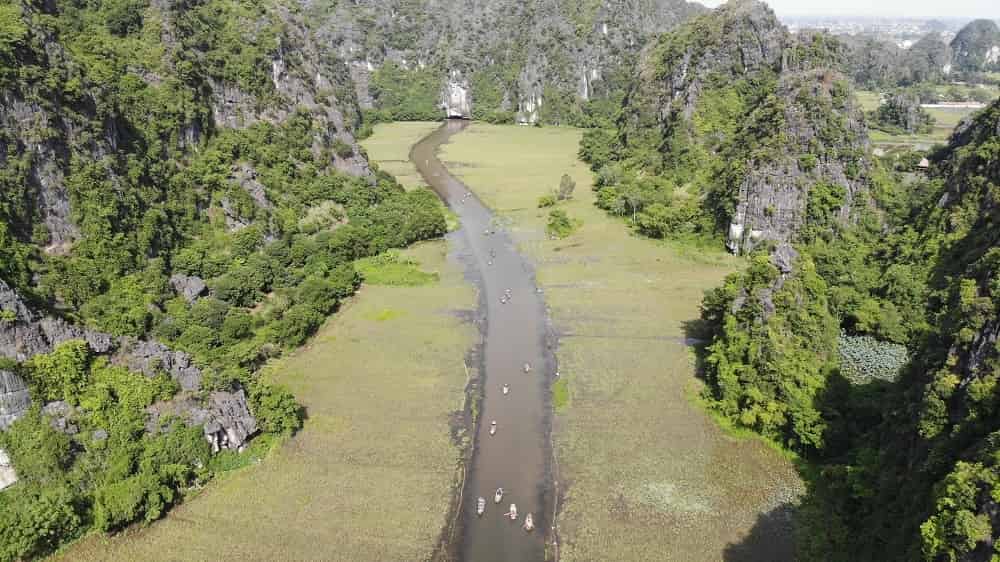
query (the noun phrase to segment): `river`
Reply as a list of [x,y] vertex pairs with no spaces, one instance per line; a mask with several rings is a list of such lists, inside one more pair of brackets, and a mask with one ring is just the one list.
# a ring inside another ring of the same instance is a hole
[[[494,214],[460,181],[451,175],[437,155],[438,148],[467,127],[469,122],[450,120],[414,146],[409,156],[424,179],[459,217],[461,227],[449,237],[454,252],[479,290],[484,339],[480,359],[483,394],[471,462],[462,496],[461,517],[462,538],[459,550],[462,560],[469,562],[541,562],[544,558],[544,542],[551,523],[551,496],[548,387],[555,363],[546,346],[546,311],[542,293],[538,293],[532,265],[518,253],[511,237],[496,223]],[[536,529],[529,534],[522,527],[526,514],[532,513]],[[476,498],[487,498],[486,512],[481,517],[476,514]],[[518,520],[512,521],[505,516],[511,503],[517,504]],[[496,488],[505,490],[501,504],[493,503]],[[489,435],[490,421],[497,421],[496,435]],[[502,385],[509,385],[510,393],[504,396]],[[525,373],[524,364],[530,365],[530,372]]]

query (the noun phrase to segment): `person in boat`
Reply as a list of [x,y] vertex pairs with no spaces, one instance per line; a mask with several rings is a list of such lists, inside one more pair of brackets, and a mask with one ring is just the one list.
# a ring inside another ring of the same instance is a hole
[[504,492],[502,488],[498,488],[495,493],[495,503],[499,503],[502,499]]
[[516,504],[512,503],[510,506],[509,512],[505,515],[509,516],[511,520],[516,520],[517,518],[517,509]]
[[523,527],[526,531],[531,532],[534,528],[533,517],[531,513],[527,513]]
[[510,390],[509,385],[505,384],[502,387],[502,391],[504,395],[508,394]]

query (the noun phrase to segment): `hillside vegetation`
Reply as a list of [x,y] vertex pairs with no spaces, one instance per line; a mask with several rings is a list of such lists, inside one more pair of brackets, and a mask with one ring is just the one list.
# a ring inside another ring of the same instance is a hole
[[301,427],[301,410],[287,390],[264,383],[254,374],[267,360],[303,343],[362,281],[353,260],[444,234],[445,220],[438,198],[425,190],[406,192],[389,176],[371,171],[352,134],[361,120],[346,66],[317,40],[297,5],[279,2],[150,3],[127,1],[96,3],[6,3],[0,6],[0,282],[2,374],[0,443],[5,487],[12,476],[19,481],[0,495],[0,560],[18,560],[43,554],[90,529],[110,531],[153,520],[216,472],[251,462],[274,440]]
[[[999,183],[1000,101],[958,126],[946,145],[930,155],[931,173],[925,177],[909,174],[910,165],[892,153],[882,159],[871,154],[864,118],[852,102],[851,84],[837,76],[843,52],[821,35],[789,37],[763,3],[734,1],[663,36],[645,56],[615,129],[587,132],[580,148],[596,172],[597,203],[645,235],[659,238],[724,240],[732,251],[747,254],[747,267],[705,294],[701,328],[710,342],[701,356],[709,406],[734,424],[759,433],[802,455],[809,490],[798,512],[799,556],[809,560],[988,560],[997,555],[993,545],[1000,531],[995,522],[995,354],[997,303],[992,291],[995,205],[990,195]],[[927,118],[906,109],[916,104],[902,100],[874,115],[905,127],[920,127]]]

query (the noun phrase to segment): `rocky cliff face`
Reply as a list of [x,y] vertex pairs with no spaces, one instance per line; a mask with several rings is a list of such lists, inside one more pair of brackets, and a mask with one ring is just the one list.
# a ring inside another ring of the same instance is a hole
[[[7,172],[1,176],[0,217],[15,237],[27,243],[39,244],[51,255],[67,254],[80,237],[80,212],[73,200],[70,176],[85,164],[102,162],[102,171],[126,199],[144,186],[134,185],[136,178],[128,178],[122,164],[129,154],[156,149],[150,143],[162,142],[162,157],[170,166],[208,136],[229,128],[244,128],[260,122],[282,124],[298,112],[307,112],[313,121],[314,151],[329,155],[331,166],[353,175],[368,176],[372,173],[352,134],[361,121],[348,68],[301,15],[279,5],[266,16],[250,21],[244,32],[266,44],[273,34],[273,47],[265,54],[270,67],[270,82],[250,87],[223,71],[179,67],[192,44],[200,40],[188,22],[193,7],[171,1],[153,2],[144,17],[160,23],[162,58],[151,61],[135,60],[121,78],[141,95],[185,97],[184,108],[127,106],[136,101],[115,93],[113,88],[94,82],[85,62],[63,44],[64,39],[47,28],[30,22],[33,15],[58,15],[58,5],[26,6],[27,33],[10,62],[27,76],[42,75],[73,85],[73,89],[58,89],[46,80],[0,80],[0,164]],[[149,122],[166,117],[172,123],[156,139],[142,138],[139,133]],[[183,71],[190,74],[183,82],[175,79]],[[208,52],[200,52],[202,59],[219,55]],[[335,146],[349,146],[351,150],[331,150]]]
[[[95,354],[109,355],[113,363],[119,364],[141,376],[153,376],[166,371],[178,384],[182,391],[177,397],[150,410],[150,427],[155,428],[162,411],[166,410],[204,428],[206,438],[216,451],[222,449],[240,449],[257,430],[256,420],[250,412],[245,392],[241,389],[229,392],[212,392],[206,400],[196,396],[202,385],[202,372],[186,353],[175,351],[155,341],[142,341],[126,337],[118,338],[70,324],[59,318],[40,314],[30,308],[12,288],[0,279],[0,312],[8,314],[8,319],[0,323],[0,356],[22,362],[36,355],[51,352],[58,344],[71,340],[84,340]],[[0,369],[0,430],[6,429],[27,410],[31,402],[27,387],[22,379],[12,372]],[[62,419],[61,428],[66,429],[72,416],[62,408],[52,409],[51,419]]]
[[628,97],[620,124],[620,136],[627,151],[641,152],[658,147],[652,169],[670,174],[680,163],[696,170],[714,162],[722,166],[705,191],[727,190],[736,203],[729,214],[727,245],[733,251],[741,254],[767,241],[782,243],[794,241],[805,221],[811,191],[816,185],[835,186],[840,195],[836,209],[828,210],[840,220],[849,220],[855,200],[863,199],[867,134],[860,111],[853,103],[847,81],[836,72],[838,42],[821,35],[791,36],[765,4],[753,1],[736,1],[695,19],[663,37],[643,54],[640,78]]
[[[785,74],[779,82],[777,96],[782,102],[784,132],[780,151],[771,153],[764,159],[751,158],[739,186],[736,209],[729,227],[727,247],[735,253],[744,253],[766,241],[785,243],[795,240],[805,224],[812,190],[834,186],[839,192],[832,211],[837,221],[846,223],[858,201],[863,202],[867,187],[865,180],[868,145],[867,131],[858,108],[854,107],[846,90],[838,91],[838,79],[830,70]],[[752,120],[749,126],[753,130],[757,124]]]
[[1000,70],[1000,29],[994,21],[980,18],[969,23],[955,36],[950,45],[952,52],[952,68],[958,71],[987,72]]
[[369,89],[371,78],[388,61],[407,69],[429,71],[438,85],[443,115],[461,117],[498,111],[515,112],[520,122],[533,122],[545,115],[540,111],[549,95],[584,101],[603,94],[615,86],[613,78],[653,34],[667,30],[702,8],[680,0],[606,0],[590,3],[568,3],[551,0],[502,0],[493,2],[426,0],[405,3],[383,0],[364,0],[340,4],[323,25],[325,36],[338,45],[339,56],[348,62],[362,106],[379,107],[380,101]]

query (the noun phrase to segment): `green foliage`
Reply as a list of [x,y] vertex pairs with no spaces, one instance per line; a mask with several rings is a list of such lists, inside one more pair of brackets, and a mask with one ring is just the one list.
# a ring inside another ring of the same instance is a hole
[[292,433],[301,427],[304,414],[302,407],[297,403],[289,391],[283,387],[274,385],[256,384],[251,386],[250,393],[251,402],[261,428],[268,433],[279,435]]
[[395,251],[390,251],[376,256],[362,259],[356,263],[356,267],[366,283],[377,285],[404,286],[419,286],[437,282],[439,278],[438,273],[431,273],[420,270],[418,262],[405,258]]
[[981,510],[984,496],[994,501],[1000,492],[1000,477],[995,466],[986,466],[982,463],[972,463],[960,461],[942,483],[937,486],[934,514],[920,526],[924,559],[928,561],[943,560],[960,560],[971,556],[979,544],[991,540],[994,534],[990,514]]
[[0,6],[0,58],[6,58],[10,56],[15,48],[27,35],[28,29],[22,18],[22,10],[20,4],[16,3],[5,3]]
[[565,238],[574,232],[582,223],[578,220],[571,219],[562,209],[555,209],[549,212],[546,230],[549,235],[554,238]]
[[547,194],[539,197],[537,204],[538,208],[543,208],[552,207],[557,204],[557,200],[555,196],[551,194]]
[[842,333],[838,340],[838,350],[840,354],[840,363],[841,373],[851,381],[857,383],[863,383],[876,380],[894,381],[909,358],[907,348],[903,345],[880,341],[870,336],[852,336]]
[[430,68],[409,70],[392,61],[386,61],[372,75],[370,85],[371,93],[379,109],[375,121],[432,121],[441,119],[443,115],[440,105],[441,82],[436,71]]
[[[703,307],[703,316],[707,324],[718,330],[706,356],[706,377],[709,383],[713,407],[737,424],[752,429],[799,450],[814,450],[822,447],[826,424],[816,403],[835,365],[837,325],[826,306],[826,284],[816,273],[814,265],[806,258],[799,258],[797,275],[787,279],[776,289],[779,272],[764,253],[753,258],[747,271],[727,277],[724,289],[710,292]],[[742,300],[738,306],[734,305],[738,297]]]
[[49,401],[63,400],[75,405],[88,383],[90,362],[92,358],[89,346],[82,340],[72,340],[59,345],[52,353],[35,356],[27,365],[28,379],[38,390],[38,395]]

